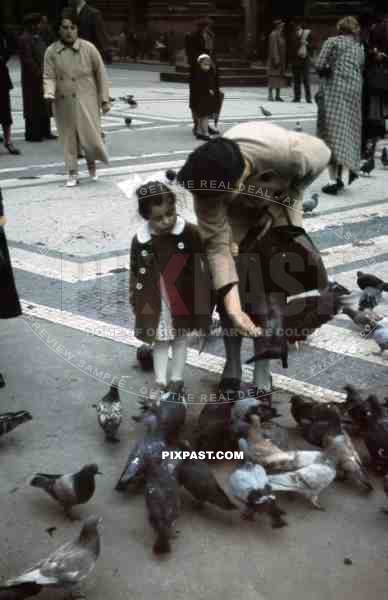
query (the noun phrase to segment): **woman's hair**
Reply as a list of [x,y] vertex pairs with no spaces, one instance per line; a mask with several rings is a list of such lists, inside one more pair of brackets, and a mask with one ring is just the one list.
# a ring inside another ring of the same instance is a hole
[[177,179],[179,183],[188,189],[192,190],[195,195],[204,195],[225,193],[226,187],[236,184],[243,174],[245,166],[244,159],[237,143],[230,139],[219,137],[208,142],[200,146],[190,154],[178,175]]
[[59,25],[61,25],[64,20],[69,20],[75,25],[78,27],[79,23],[79,19],[78,15],[76,11],[70,7],[65,7],[62,12],[61,15]]
[[358,21],[354,16],[348,16],[341,19],[337,22],[337,31],[341,34],[352,34],[354,35],[360,33],[360,25]]
[[136,191],[136,195],[138,199],[138,212],[145,220],[149,220],[153,207],[162,205],[165,200],[171,205],[175,205],[176,199],[174,194],[169,187],[159,181],[149,181],[139,187]]

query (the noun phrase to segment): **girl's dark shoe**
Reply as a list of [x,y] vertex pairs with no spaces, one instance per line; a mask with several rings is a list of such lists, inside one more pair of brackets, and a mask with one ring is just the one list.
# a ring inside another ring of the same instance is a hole
[[355,180],[359,178],[358,174],[352,171],[349,171],[348,183],[349,187]]
[[11,141],[10,143],[6,144],[4,144],[9,153],[13,155],[19,155],[21,154],[20,150],[15,147]]
[[284,102],[284,99],[279,96],[280,97],[276,97],[276,101],[283,102]]
[[322,188],[322,192],[331,195],[337,195],[340,190],[344,187],[344,185],[341,181],[342,185],[338,182],[332,184],[328,184]]

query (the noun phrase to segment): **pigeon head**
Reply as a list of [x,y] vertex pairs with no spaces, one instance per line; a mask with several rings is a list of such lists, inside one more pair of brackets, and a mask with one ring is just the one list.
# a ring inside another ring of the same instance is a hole
[[93,463],[94,464],[89,464],[84,466],[81,470],[80,473],[85,476],[93,476],[93,477],[98,474],[102,474],[99,470],[98,465]]
[[302,397],[297,395],[293,395],[290,400],[290,402],[292,405],[293,406],[299,406],[305,403]]
[[102,521],[102,517],[94,515],[87,518],[83,523],[81,531],[79,537],[79,542],[86,544],[95,541],[98,536],[98,527]]

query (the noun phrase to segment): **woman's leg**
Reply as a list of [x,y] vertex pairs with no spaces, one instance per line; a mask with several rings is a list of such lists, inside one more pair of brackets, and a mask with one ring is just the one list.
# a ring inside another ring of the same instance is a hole
[[273,101],[274,97],[273,99],[273,90],[270,86],[268,89],[268,99],[269,101]]
[[188,340],[188,336],[180,336],[176,337],[172,343],[172,362],[170,382],[173,383],[180,382],[184,382],[184,370],[186,361]]
[[11,140],[11,125],[9,124],[3,124],[2,126],[3,130],[4,142],[4,146],[6,147],[10,154],[17,155],[21,154],[20,153],[20,149],[19,151],[13,144]]
[[280,92],[281,88],[276,88],[276,95],[275,100],[278,101],[283,101],[282,97],[281,99]]

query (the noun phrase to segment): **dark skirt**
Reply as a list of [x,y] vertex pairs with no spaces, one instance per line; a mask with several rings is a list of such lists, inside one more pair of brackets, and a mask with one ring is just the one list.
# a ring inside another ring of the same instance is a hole
[[0,89],[0,125],[7,126],[12,125],[11,105],[10,98],[10,94],[9,90],[5,89]]
[[0,319],[6,319],[19,316],[22,312],[15,284],[12,267],[9,254],[7,241],[5,235],[4,228],[0,225]]

